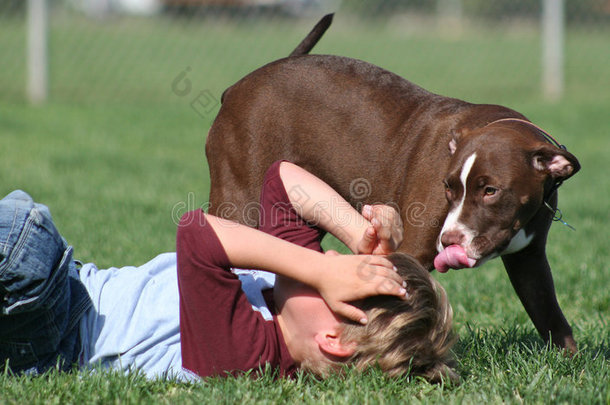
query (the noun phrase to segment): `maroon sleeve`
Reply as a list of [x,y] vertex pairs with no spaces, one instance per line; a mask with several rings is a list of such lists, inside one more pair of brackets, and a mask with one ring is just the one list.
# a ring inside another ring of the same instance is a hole
[[323,251],[320,244],[325,232],[319,228],[304,221],[292,206],[288,194],[289,192],[294,201],[304,201],[310,197],[301,187],[297,186],[290,190],[286,190],[279,173],[279,168],[282,161],[276,161],[270,166],[265,175],[260,199],[261,209],[259,229],[274,236],[317,251]]
[[180,298],[180,329],[183,367],[201,376],[234,374],[256,368],[267,363],[274,367],[278,367],[283,375],[288,375],[295,371],[294,362],[288,352],[279,327],[276,322],[264,320],[260,313],[254,311],[241,288],[241,282],[230,270],[229,260],[220,241],[206,219],[202,209],[187,213],[182,217],[177,234],[177,249],[178,283]]

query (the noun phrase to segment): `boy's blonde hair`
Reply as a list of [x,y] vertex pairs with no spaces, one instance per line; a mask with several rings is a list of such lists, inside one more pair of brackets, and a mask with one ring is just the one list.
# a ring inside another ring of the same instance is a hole
[[342,364],[350,364],[360,371],[370,366],[376,366],[390,376],[413,375],[422,376],[433,383],[443,380],[458,381],[458,376],[449,366],[451,359],[450,350],[455,340],[452,331],[452,310],[442,286],[410,255],[395,253],[388,257],[407,284],[408,299],[403,300],[393,296],[381,296],[369,297],[357,306],[364,310],[368,318],[366,325],[345,321],[340,340],[345,344],[356,343],[355,351],[347,360],[341,361],[328,360],[326,364],[316,364],[307,361],[302,367],[323,376],[336,369]]

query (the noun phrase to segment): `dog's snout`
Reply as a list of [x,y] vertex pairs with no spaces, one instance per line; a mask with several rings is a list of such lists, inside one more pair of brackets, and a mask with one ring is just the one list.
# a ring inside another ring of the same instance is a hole
[[464,242],[465,236],[461,231],[454,230],[454,231],[445,231],[441,237],[441,242],[444,248],[445,247],[452,245],[460,245]]

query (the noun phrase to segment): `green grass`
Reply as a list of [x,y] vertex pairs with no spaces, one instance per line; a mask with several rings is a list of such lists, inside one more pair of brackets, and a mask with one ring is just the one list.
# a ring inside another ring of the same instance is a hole
[[[522,112],[548,130],[578,156],[584,169],[560,189],[560,206],[567,221],[578,229],[575,233],[560,224],[553,224],[547,247],[559,300],[582,351],[571,359],[542,343],[513,291],[499,260],[480,268],[435,275],[447,290],[455,312],[457,369],[463,380],[459,386],[431,385],[419,380],[388,380],[375,371],[319,381],[304,375],[293,381],[274,381],[270,372],[258,379],[247,378],[211,379],[199,384],[183,384],[108,373],[50,373],[40,377],[15,376],[0,373],[0,403],[234,403],[275,402],[338,403],[610,403],[610,325],[609,207],[610,181],[608,175],[610,83],[607,33],[568,32],[566,98],[557,104],[546,104],[539,95],[537,71],[538,38],[531,32],[507,35],[501,31],[486,31],[484,36],[466,32],[454,39],[435,33],[412,35],[394,27],[352,26],[338,21],[315,51],[355,56],[386,67],[433,91],[478,102],[503,103]],[[23,66],[2,57],[0,63],[0,195],[20,187],[50,207],[61,233],[74,245],[77,258],[103,267],[141,264],[161,252],[174,250],[175,217],[206,202],[209,188],[208,171],[203,151],[205,135],[215,112],[200,117],[191,109],[189,97],[179,97],[171,92],[171,82],[187,66],[191,66],[194,89],[209,89],[216,95],[253,68],[288,53],[310,26],[279,21],[270,25],[219,23],[176,25],[165,19],[152,26],[144,21],[74,22],[61,14],[53,23],[52,101],[43,107],[32,107],[23,102]],[[18,22],[0,23],[0,49],[19,54],[22,36]],[[87,38],[87,46],[77,44],[78,35]]]

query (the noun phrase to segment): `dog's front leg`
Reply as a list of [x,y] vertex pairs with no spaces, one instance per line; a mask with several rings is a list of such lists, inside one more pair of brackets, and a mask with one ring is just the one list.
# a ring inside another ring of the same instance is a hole
[[545,341],[552,340],[553,344],[568,350],[572,355],[578,350],[572,334],[572,330],[562,312],[557,300],[550,266],[546,256],[544,241],[533,241],[531,245],[521,251],[502,257],[508,275],[515,290],[537,330]]

